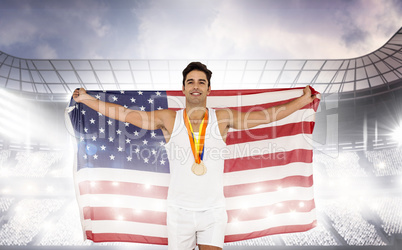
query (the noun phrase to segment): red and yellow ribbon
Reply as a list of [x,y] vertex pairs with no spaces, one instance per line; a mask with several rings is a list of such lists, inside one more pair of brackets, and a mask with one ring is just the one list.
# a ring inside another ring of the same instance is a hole
[[196,163],[199,164],[203,158],[206,128],[208,124],[208,110],[207,108],[202,121],[199,128],[199,134],[198,139],[195,138],[192,126],[188,116],[187,115],[186,110],[185,108],[183,113],[185,125],[186,126],[190,142],[192,150],[195,160]]

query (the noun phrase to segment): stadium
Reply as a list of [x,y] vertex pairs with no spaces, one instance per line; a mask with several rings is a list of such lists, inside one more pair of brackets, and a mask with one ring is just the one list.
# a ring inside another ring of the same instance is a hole
[[[237,89],[294,88],[309,84],[322,94],[321,102],[316,115],[316,125],[314,133],[314,184],[318,223],[317,227],[307,232],[271,236],[226,244],[226,249],[402,249],[402,136],[402,28],[379,49],[363,56],[340,60],[331,59],[269,60],[208,60],[204,61],[214,73],[214,81],[223,83],[224,88]],[[95,243],[83,241],[72,176],[72,151],[71,136],[66,127],[64,113],[74,89],[81,87],[92,90],[142,90],[177,89],[181,82],[181,71],[191,60],[103,60],[99,59],[65,60],[24,59],[0,51],[0,193],[0,249],[164,249],[164,247],[131,243]]]

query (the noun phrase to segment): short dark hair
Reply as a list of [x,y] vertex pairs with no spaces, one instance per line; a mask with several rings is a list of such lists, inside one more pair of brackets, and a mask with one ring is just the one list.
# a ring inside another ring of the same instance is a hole
[[210,80],[212,75],[212,71],[209,70],[206,65],[205,65],[200,62],[192,62],[183,70],[182,75],[183,73],[183,86],[185,86],[185,81],[187,74],[194,70],[198,70],[203,72],[206,74],[208,82],[208,87],[209,87],[211,82]]

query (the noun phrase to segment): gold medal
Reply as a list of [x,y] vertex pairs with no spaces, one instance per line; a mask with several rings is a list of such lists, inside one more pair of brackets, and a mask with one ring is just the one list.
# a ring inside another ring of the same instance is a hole
[[204,145],[206,129],[208,122],[208,109],[206,109],[206,113],[205,111],[204,117],[200,125],[199,132],[199,136],[198,141],[194,136],[194,135],[190,120],[189,119],[186,112],[186,109],[184,109],[183,114],[184,121],[186,126],[192,151],[194,156],[195,162],[192,167],[192,172],[198,176],[204,175],[207,171],[206,167],[203,162],[202,159],[203,159]]
[[195,175],[200,176],[204,175],[207,171],[207,169],[202,160],[200,163],[193,162],[195,163],[192,166],[192,171]]

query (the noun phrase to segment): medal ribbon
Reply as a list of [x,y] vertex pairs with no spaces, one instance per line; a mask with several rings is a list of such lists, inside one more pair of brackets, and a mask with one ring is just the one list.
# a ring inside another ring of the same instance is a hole
[[198,141],[194,136],[194,134],[192,126],[188,116],[187,117],[186,109],[184,109],[183,116],[184,116],[184,120],[187,130],[192,150],[195,160],[196,163],[199,164],[203,158],[204,148],[204,144],[205,138],[206,128],[208,124],[208,109],[206,109],[206,111],[204,115],[204,117],[200,125],[199,130]]

